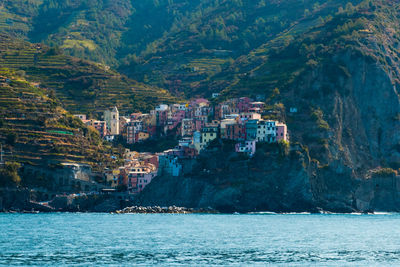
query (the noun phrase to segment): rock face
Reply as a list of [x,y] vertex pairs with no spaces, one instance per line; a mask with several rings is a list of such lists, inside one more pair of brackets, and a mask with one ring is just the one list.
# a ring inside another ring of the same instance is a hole
[[191,173],[183,177],[173,177],[165,176],[157,177],[144,191],[137,199],[137,205],[150,206],[156,205],[163,206],[174,205],[195,208],[211,207],[222,212],[235,212],[270,211],[282,212],[297,211],[316,211],[316,206],[314,202],[308,175],[310,163],[305,151],[292,151],[285,155],[278,146],[268,146],[260,149],[253,159],[240,158],[234,153],[227,153],[231,149],[229,144],[220,143],[216,145],[215,149],[204,154],[199,158]]
[[[184,177],[157,177],[139,198],[138,205],[180,205],[190,207],[212,207],[222,211],[314,211],[320,209],[336,212],[371,211],[400,211],[400,203],[398,199],[400,189],[396,177],[372,178],[368,176],[369,171],[382,167],[389,167],[397,170],[400,166],[400,100],[398,90],[400,73],[396,66],[378,63],[371,55],[367,56],[358,51],[351,49],[331,56],[327,63],[314,67],[305,72],[288,88],[282,92],[281,99],[285,107],[296,107],[298,112],[281,114],[282,119],[288,123],[292,143],[300,142],[302,148],[282,157],[282,151],[261,147],[254,158],[249,160],[235,160],[230,148],[223,146],[212,148],[198,159],[197,166],[192,172]],[[395,54],[383,47],[381,52],[390,58]]]
[[118,194],[108,195],[106,194],[80,195],[56,196],[52,201],[44,203],[34,201],[37,197],[38,192],[31,191],[26,189],[0,189],[0,211],[11,211],[28,212],[32,211],[49,212],[113,212],[132,205],[132,203],[129,195],[125,194]]
[[[294,101],[290,102],[290,97],[286,98],[287,103],[299,107],[300,113],[289,117],[292,140],[297,140],[308,147],[310,156],[315,163],[314,170],[309,176],[314,198],[320,207],[342,211],[371,209],[386,210],[396,210],[396,202],[385,194],[370,185],[374,183],[368,176],[368,172],[377,168],[384,167],[399,168],[400,156],[398,147],[400,139],[400,123],[399,119],[400,109],[400,102],[398,92],[397,70],[392,70],[390,66],[377,63],[369,56],[365,56],[357,51],[350,50],[346,52],[336,55],[331,60],[332,64],[317,67],[306,75],[302,76],[288,95],[293,94],[300,96]],[[385,185],[384,192],[393,192],[397,190],[396,186]],[[321,117],[314,119],[316,110],[320,110]],[[321,127],[321,120],[326,122],[329,127]],[[383,198],[383,193],[387,201],[378,201]]]
[[392,176],[386,177],[378,177],[372,178],[367,180],[359,186],[355,193],[356,203],[355,203],[358,210],[366,212],[369,211],[385,211],[400,212],[400,177]]
[[113,195],[101,195],[78,195],[58,196],[48,203],[52,207],[57,211],[83,212],[113,212],[131,205],[130,199],[128,198],[129,196],[121,194]]
[[0,211],[5,211],[13,209],[14,210],[29,210],[30,193],[29,190],[6,189],[5,189],[0,189]]

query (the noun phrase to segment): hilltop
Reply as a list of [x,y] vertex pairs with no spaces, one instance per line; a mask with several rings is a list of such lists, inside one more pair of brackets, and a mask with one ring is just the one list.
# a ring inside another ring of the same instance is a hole
[[[288,43],[315,27],[319,26],[336,15],[340,9],[345,9],[347,4],[358,5],[362,0],[347,1],[343,0],[306,1],[288,0],[284,1],[268,0],[253,1],[249,0],[226,1],[222,0],[189,1],[185,0],[154,0],[132,1],[128,0],[108,1],[103,0],[85,1],[50,0],[38,1],[28,1],[24,0],[12,1],[7,0],[0,10],[4,19],[0,24],[0,31],[11,33],[33,42],[42,42],[52,46],[58,46],[67,54],[109,65],[132,78],[150,84],[169,89],[174,94],[190,96],[197,95],[210,95],[210,91],[219,91],[229,86],[248,71],[241,63],[251,54],[256,62],[266,57],[253,52],[260,47],[273,43],[277,46]],[[292,38],[283,38],[289,34]]]
[[[137,110],[148,111],[157,103],[170,103],[175,100],[171,95],[189,98],[193,96],[210,97],[212,93],[220,93],[219,99],[213,99],[212,104],[232,97],[247,96],[265,102],[267,114],[264,119],[272,119],[279,113],[279,119],[288,125],[291,143],[300,143],[306,164],[295,165],[304,169],[301,176],[311,191],[311,198],[323,207],[333,203],[337,206],[357,208],[357,183],[368,181],[374,171],[383,169],[394,175],[400,167],[400,114],[399,85],[400,37],[399,17],[400,4],[394,1],[347,0],[331,1],[225,0],[154,0],[132,1],[128,0],[106,1],[5,0],[1,9],[0,29],[1,35],[0,64],[17,72],[19,76],[55,92],[55,96],[68,111],[94,114],[116,104],[122,112]],[[278,163],[275,174],[260,174],[260,178],[290,177],[288,169],[281,169]],[[363,196],[380,196],[379,180],[377,188],[371,183]],[[395,199],[398,193],[394,182],[385,195]],[[183,193],[171,185],[171,195]],[[259,162],[267,159],[261,154]],[[271,162],[276,163],[278,159],[271,158]]]
[[0,34],[0,64],[2,67],[17,71],[20,76],[24,76],[27,80],[37,83],[43,88],[52,89],[64,108],[71,112],[78,113],[96,114],[113,105],[117,105],[122,111],[148,110],[156,104],[160,102],[164,102],[169,103],[175,99],[164,90],[154,87],[142,84],[128,78],[114,71],[103,65],[65,55],[57,48],[51,48],[41,44],[34,44],[23,41],[11,35]]

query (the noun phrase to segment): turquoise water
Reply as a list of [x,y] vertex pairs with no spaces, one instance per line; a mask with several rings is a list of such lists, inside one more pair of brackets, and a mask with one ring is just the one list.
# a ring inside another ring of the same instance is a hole
[[203,215],[176,215],[146,214],[140,215],[84,214],[0,214],[0,265],[36,265],[45,266],[76,265],[81,266],[94,265],[98,266],[109,265],[119,266],[136,265],[181,265],[185,266],[234,265],[238,266],[274,264],[284,266],[312,265],[321,266],[367,265],[369,266],[396,265],[400,263],[400,215],[395,214],[381,215]]

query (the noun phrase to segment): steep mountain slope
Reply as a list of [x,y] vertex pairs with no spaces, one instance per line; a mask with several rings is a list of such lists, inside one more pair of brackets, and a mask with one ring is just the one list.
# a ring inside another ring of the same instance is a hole
[[[394,162],[398,162],[397,153],[394,149],[399,140],[396,134],[399,126],[398,119],[399,100],[397,90],[399,75],[397,63],[399,55],[398,47],[398,26],[396,16],[396,4],[391,5],[383,2],[375,1],[355,7],[349,7],[321,25],[312,29],[296,39],[289,33],[281,37],[292,41],[277,48],[270,46],[262,46],[254,52],[265,58],[261,63],[250,56],[237,66],[243,69],[249,68],[248,74],[223,92],[227,95],[251,94],[262,93],[267,95],[272,103],[281,103],[287,108],[288,122],[295,140],[317,147],[320,153],[311,153],[323,161],[329,160],[332,155],[323,153],[328,151],[329,141],[335,148],[335,157],[365,164],[369,156],[375,159],[374,165]],[[289,107],[295,107],[300,111],[294,115],[288,112]],[[364,158],[356,158],[364,153],[366,154]],[[339,151],[348,155],[343,158]],[[356,168],[365,169],[365,165]],[[304,124],[310,125],[304,129]]]
[[60,46],[66,53],[83,58],[112,65],[135,79],[165,88],[176,94],[184,92],[188,96],[196,94],[207,94],[208,87],[212,84],[212,90],[218,91],[230,84],[230,79],[224,75],[218,75],[223,69],[232,74],[236,73],[232,63],[258,47],[275,39],[288,31],[294,32],[298,35],[317,25],[337,12],[339,8],[344,8],[347,3],[358,4],[361,0],[348,1],[344,0],[336,1],[326,0],[317,2],[309,0],[304,1],[290,0],[283,1],[269,0],[254,1],[250,0],[239,0],[235,1],[219,0],[192,1],[184,0],[149,0],[137,1],[125,0],[113,1],[105,0],[81,1],[67,0],[19,1],[3,0],[4,4],[1,11],[5,20],[0,30],[15,32],[35,42],[41,41],[48,44]]
[[148,110],[156,104],[162,102],[168,103],[175,100],[164,90],[154,87],[144,85],[129,79],[120,74],[101,65],[64,55],[54,48],[49,48],[43,45],[37,44],[36,45],[22,41],[8,35],[0,34],[0,66],[19,71],[19,75],[25,75],[31,81],[39,83],[41,87],[53,89],[61,104],[70,112],[89,113],[101,112],[110,106],[117,105],[123,112],[137,110]]
[[[258,209],[274,207],[278,210],[287,210],[295,202],[286,195],[302,189],[304,203],[334,210],[369,209],[377,206],[385,210],[385,199],[396,211],[399,188],[395,175],[400,166],[400,104],[398,88],[400,84],[399,60],[400,56],[399,2],[393,1],[331,1],[221,0],[191,1],[183,0],[103,1],[45,0],[19,1],[3,0],[0,30],[29,39],[58,45],[67,53],[111,64],[123,72],[144,82],[165,87],[177,95],[209,95],[213,92],[222,92],[221,98],[246,95],[265,98],[269,109],[280,111],[279,118],[288,124],[292,143],[299,142],[304,149],[300,158],[295,160],[258,155],[255,162],[244,160],[229,166],[228,159],[221,159],[224,173],[218,172],[220,166],[211,166],[214,161],[205,163],[214,173],[204,178],[195,173],[179,184],[180,180],[159,179],[145,194],[143,203],[149,203],[155,194],[164,203],[171,203],[177,196],[182,204],[218,203],[220,190],[230,190],[229,201],[254,201],[253,194],[259,196],[255,188],[266,181],[263,193],[268,194],[276,184],[280,189],[272,197],[260,196],[263,203],[252,203]],[[0,63],[16,69],[23,69],[28,77],[56,90],[56,94],[73,111],[96,111],[95,106],[104,107],[111,104],[110,95],[123,107],[137,107],[146,100],[154,102],[172,99],[165,91],[161,98],[149,98],[158,90],[143,86],[143,91],[133,91],[134,98],[128,96],[131,81],[98,65],[62,56],[55,49],[39,48],[19,49],[9,43],[3,46]],[[110,93],[115,78],[125,93]],[[267,159],[271,161],[272,171],[257,163]],[[301,180],[302,184],[292,190],[286,191],[291,182]],[[202,202],[208,188],[215,190],[213,197]],[[249,171],[238,178],[236,167]],[[279,199],[285,199],[284,206],[278,207]],[[56,59],[61,57],[64,62],[59,67]],[[246,184],[241,178],[256,179]],[[259,168],[258,172],[251,169],[255,165]],[[16,57],[21,63],[12,63]],[[237,205],[226,204],[230,207],[241,207]],[[56,62],[49,67],[46,62]],[[280,168],[279,162],[288,168]],[[58,18],[53,21],[46,17]],[[276,180],[282,176],[284,181]]]
[[107,166],[116,166],[116,161],[111,159],[111,155],[119,155],[110,145],[104,144],[96,131],[85,126],[82,122],[60,107],[58,102],[52,97],[50,92],[36,87],[14,72],[4,69],[0,71],[0,140],[6,153],[6,160],[40,166],[48,168],[61,162],[75,162],[91,164],[95,170],[100,170]]
[[[358,5],[348,5],[331,16],[325,17],[310,27],[306,28],[299,34],[296,29],[301,23],[235,61],[230,67],[210,79],[212,81],[224,80],[229,82],[223,88],[223,97],[260,94],[265,96],[270,106],[281,111],[289,127],[292,141],[304,144],[311,161],[309,165],[304,166],[310,183],[303,183],[301,189],[306,190],[311,186],[313,205],[334,211],[357,210],[399,210],[397,200],[399,193],[398,178],[394,178],[400,165],[399,134],[400,127],[399,114],[400,110],[399,85],[399,25],[398,21],[400,6],[396,1],[364,1]],[[213,199],[224,192],[219,187],[215,188],[208,182],[200,179],[185,185],[161,198],[166,203],[176,196],[181,197],[192,190],[200,190],[196,198],[187,198],[179,199],[196,206],[206,201],[215,205],[219,202]],[[232,195],[224,196],[232,200],[229,204],[239,209],[244,200],[252,199],[257,190],[251,190],[253,179],[249,179],[246,187]],[[264,209],[271,209],[270,205],[255,201],[243,209],[256,208],[259,203]],[[158,190],[150,188],[144,197],[144,203],[151,201],[148,196],[156,194]],[[294,171],[283,168],[279,176],[285,177]],[[216,190],[216,195],[206,195],[205,188]],[[264,178],[274,180],[278,174],[269,173]],[[286,189],[276,192],[267,191],[274,196],[282,194]],[[216,175],[215,179],[224,178],[226,174]],[[211,91],[218,87],[208,86]],[[251,160],[242,164],[251,164]],[[169,180],[158,181],[163,183]]]

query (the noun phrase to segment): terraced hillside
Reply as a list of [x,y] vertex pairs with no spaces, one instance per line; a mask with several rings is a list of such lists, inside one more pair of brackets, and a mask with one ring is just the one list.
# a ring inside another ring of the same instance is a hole
[[100,112],[111,106],[116,105],[124,112],[138,110],[147,110],[159,103],[168,103],[176,100],[167,92],[156,87],[147,86],[129,79],[117,73],[102,65],[63,55],[59,50],[38,44],[33,44],[21,41],[8,35],[0,34],[0,66],[17,71],[19,75],[24,76],[30,81],[40,84],[40,87],[53,89],[62,106],[70,112],[87,113],[93,113]]
[[[60,0],[3,0],[4,4],[0,9],[4,18],[0,23],[0,32],[10,32],[33,42],[42,42],[51,46],[59,46],[66,54],[107,64],[135,80],[169,89],[170,92],[178,94],[183,93],[187,96],[200,95],[209,95],[232,85],[241,75],[245,75],[248,70],[239,64],[253,53],[253,58],[262,61],[266,58],[253,52],[258,48],[290,32],[294,38],[336,16],[337,11],[345,9],[349,5],[355,6],[366,1],[358,0],[287,0],[283,1],[269,0],[143,0],[139,1],[123,0],[100,0],[82,1]],[[283,45],[292,41],[282,37]]]
[[101,140],[97,132],[93,129],[86,127],[82,122],[60,107],[56,101],[47,95],[47,91],[40,89],[9,71],[1,68],[0,73],[0,142],[6,152],[6,159],[45,167],[62,162],[77,162],[91,164],[96,171],[108,166],[114,166],[117,162],[111,159],[111,155],[118,156],[118,152]]

